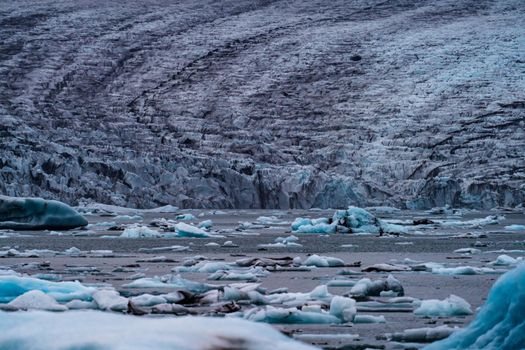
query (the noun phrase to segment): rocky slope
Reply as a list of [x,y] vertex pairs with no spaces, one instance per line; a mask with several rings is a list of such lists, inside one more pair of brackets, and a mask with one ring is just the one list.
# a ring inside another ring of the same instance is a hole
[[76,203],[85,200],[141,207],[157,206],[168,203],[185,207],[296,208],[386,204],[420,209],[445,204],[488,208],[499,205],[519,205],[525,198],[525,4],[520,0],[456,0],[426,1],[404,0],[304,0],[280,1],[262,0],[102,1],[0,0],[0,194],[22,196],[36,195]]

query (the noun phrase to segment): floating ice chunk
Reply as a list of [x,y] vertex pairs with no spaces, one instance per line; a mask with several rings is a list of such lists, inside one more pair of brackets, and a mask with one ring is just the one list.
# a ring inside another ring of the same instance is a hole
[[119,221],[142,221],[143,219],[143,217],[139,215],[132,215],[134,216],[126,215],[119,215],[115,217],[114,216],[114,220]]
[[146,278],[142,278],[135,280],[128,284],[123,285],[123,287],[130,288],[167,288],[184,289],[196,293],[202,293],[213,289],[217,289],[219,287],[214,285],[191,281],[178,276],[170,275],[166,275],[161,277]]
[[73,256],[77,256],[83,253],[82,252],[80,249],[79,249],[75,247],[71,247],[71,248],[65,250],[64,253],[66,255]]
[[27,349],[38,350],[61,349],[67,350],[78,349],[147,350],[151,349],[162,350],[187,350],[236,349],[241,343],[244,350],[315,350],[316,348],[296,341],[282,334],[268,325],[249,322],[241,319],[229,318],[184,317],[170,318],[143,318],[93,311],[73,311],[59,314],[42,312],[12,313],[10,314],[0,313],[0,349]]
[[345,297],[338,296],[334,296],[331,301],[329,313],[334,316],[339,318],[342,322],[353,322],[357,312],[356,307],[356,302],[354,299]]
[[309,256],[304,263],[305,266],[327,267],[338,267],[345,266],[345,265],[344,261],[338,258],[325,256],[320,256],[315,254],[310,256]]
[[338,278],[340,279],[333,279],[327,282],[326,285],[330,287],[352,287],[358,282],[355,280],[346,279],[342,279]]
[[219,244],[215,242],[212,242],[205,244],[205,246],[210,247],[220,247],[220,244]]
[[175,225],[175,229],[178,236],[183,237],[195,237],[199,238],[204,237],[208,237],[210,236],[207,232],[200,228],[184,223],[179,223]]
[[146,306],[148,307],[153,306],[158,304],[162,304],[167,302],[167,300],[162,296],[147,294],[141,294],[141,295],[130,298],[130,301],[136,306]]
[[227,241],[223,243],[222,246],[223,247],[239,247],[239,246],[231,241]]
[[516,265],[524,260],[523,259],[522,257],[514,258],[508,255],[504,254],[498,256],[495,261],[490,262],[489,265],[498,266],[511,266]]
[[149,248],[139,248],[139,252],[154,252],[165,251],[180,252],[187,251],[191,250],[189,246],[174,245],[170,246],[159,247]]
[[171,205],[167,205],[156,208],[150,209],[146,209],[142,210],[142,212],[151,213],[174,213],[180,210],[179,209],[179,208],[175,206]]
[[[458,330],[444,325],[439,327],[431,328],[426,328],[408,329],[401,332],[386,335],[392,341],[408,342],[425,343],[431,342],[449,337],[453,333]],[[449,348],[442,348],[445,349],[451,349]]]
[[339,318],[327,313],[311,312],[306,312],[293,308],[277,308],[270,306],[265,306],[267,307],[249,310],[244,313],[244,318],[245,318],[251,321],[268,323],[273,324],[338,324],[342,322]]
[[161,237],[162,235],[161,233],[157,231],[141,225],[132,225],[134,226],[127,227],[120,236],[120,237],[125,238],[146,238]]
[[176,219],[177,220],[185,221],[196,220],[196,217],[193,215],[188,213],[186,214],[182,214],[177,216]]
[[66,311],[68,308],[65,306],[58,303],[55,299],[50,296],[39,290],[31,290],[19,296],[7,304],[18,309],[27,310],[36,310],[59,311]]
[[377,316],[371,315],[363,315],[360,314],[356,315],[353,321],[353,322],[357,324],[370,323],[386,323],[386,318],[382,315]]
[[434,267],[430,270],[433,274],[444,275],[468,275],[487,274],[496,273],[497,271],[491,268],[466,266],[460,266],[458,267]]
[[424,349],[428,350],[453,350],[466,349],[475,350],[510,349],[525,349],[525,336],[523,318],[525,311],[525,264],[521,264],[514,269],[501,276],[494,284],[485,303],[481,308],[473,322],[465,328],[455,333],[447,339],[431,344]]
[[211,220],[205,220],[201,222],[200,222],[198,226],[199,228],[206,229],[211,229],[213,225],[213,221]]
[[17,198],[0,195],[0,229],[33,230],[41,230],[45,229],[56,230],[71,229],[88,225],[87,220],[74,209],[64,203],[52,200],[46,200],[39,198]]
[[308,225],[312,225],[311,219],[307,218],[303,218],[299,217],[300,218],[297,218],[292,222],[291,227],[292,231],[297,231],[301,226]]
[[257,281],[258,277],[263,277],[270,273],[261,267],[254,267],[256,268],[251,268],[247,270],[221,270],[217,271],[209,276],[208,277],[209,280],[238,280],[253,281]]
[[379,233],[380,229],[380,221],[373,215],[367,211],[361,208],[351,206],[345,211],[336,211],[333,217],[333,221],[338,223],[343,226],[351,228],[352,232],[359,233]]
[[384,272],[403,271],[410,271],[411,269],[409,266],[405,265],[394,264],[382,263],[378,263],[380,264],[376,264],[363,268],[362,271],[365,272]]
[[311,225],[303,225],[301,226],[296,230],[293,231],[297,233],[316,234],[331,234],[336,232],[336,224],[332,224],[320,223],[321,224]]
[[285,237],[279,237],[275,239],[275,243],[271,244],[259,244],[258,247],[269,247],[267,248],[276,247],[302,247],[302,245],[298,243],[295,243],[299,240],[296,236],[292,235],[291,236]]
[[317,333],[313,334],[293,334],[294,339],[312,343],[327,342],[333,341],[344,342],[348,342],[359,339],[361,337],[357,334],[320,334]]
[[65,304],[65,306],[70,310],[85,310],[90,309],[94,310],[98,309],[98,305],[95,302],[91,301],[73,300]]
[[461,316],[468,315],[472,314],[472,312],[470,304],[462,298],[455,295],[451,295],[444,300],[431,299],[427,300],[422,300],[420,305],[415,311],[414,309],[414,314],[421,316]]
[[475,219],[463,221],[455,220],[437,220],[435,221],[444,227],[462,227],[473,228],[490,225],[495,225],[501,223],[506,218],[501,215],[491,215],[484,218]]
[[516,224],[512,224],[512,225],[505,226],[504,229],[508,231],[525,231],[525,225]]
[[96,290],[92,295],[93,299],[101,310],[114,311],[124,311],[128,309],[128,299],[121,296],[117,291],[109,289]]
[[268,225],[279,225],[288,224],[287,222],[279,220],[280,219],[275,216],[261,216],[256,219],[256,222],[261,224]]
[[191,266],[179,266],[172,269],[173,272],[181,273],[182,272],[193,272],[208,273],[212,273],[216,272],[220,270],[228,270],[232,268],[231,264],[223,262],[200,261],[196,264]]
[[35,278],[29,277],[9,275],[0,275],[0,303],[10,302],[17,297],[31,290],[39,290],[49,295],[59,302],[66,302],[75,299],[90,300],[91,296],[95,289],[90,287],[86,287],[78,282],[57,282],[47,281]]
[[454,253],[467,254],[477,254],[481,253],[481,250],[473,248],[462,248],[454,250]]
[[362,296],[380,296],[380,293],[384,291],[391,291],[396,292],[398,296],[404,296],[404,290],[400,282],[390,274],[387,279],[381,280],[377,280],[373,281],[367,278],[364,278],[360,280],[351,288],[350,293],[351,295]]

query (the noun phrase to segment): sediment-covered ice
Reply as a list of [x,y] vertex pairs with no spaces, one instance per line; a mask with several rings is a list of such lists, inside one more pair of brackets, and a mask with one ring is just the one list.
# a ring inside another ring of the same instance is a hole
[[396,278],[390,275],[385,279],[372,281],[368,278],[364,278],[358,281],[351,289],[349,293],[350,295],[361,296],[380,296],[382,292],[391,291],[397,294],[397,296],[404,296],[404,290],[400,282]]
[[494,284],[485,303],[481,308],[473,322],[462,330],[455,333],[447,339],[432,344],[426,347],[425,350],[457,350],[461,349],[480,350],[509,350],[525,348],[525,322],[523,316],[525,312],[525,264],[522,264],[501,276]]
[[52,230],[71,229],[88,225],[88,223],[86,219],[71,207],[64,203],[52,200],[45,200],[41,198],[19,198],[0,195],[0,229],[33,230],[41,230],[48,229]]
[[87,349],[144,350],[154,349],[159,350],[194,350],[239,349],[241,343],[244,350],[314,350],[314,347],[303,344],[285,336],[267,325],[254,323],[239,319],[231,318],[182,317],[176,318],[143,318],[93,311],[72,311],[64,313],[34,312],[6,314],[0,311],[0,349],[65,350]]

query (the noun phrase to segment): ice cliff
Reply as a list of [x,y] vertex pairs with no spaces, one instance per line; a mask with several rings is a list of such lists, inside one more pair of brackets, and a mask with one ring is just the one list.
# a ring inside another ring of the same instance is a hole
[[2,3],[0,23],[0,193],[12,196],[40,196],[76,204],[82,200],[137,207],[152,207],[171,203],[181,207],[295,208],[382,205],[415,208],[449,205],[482,208],[519,205],[525,199],[525,7],[521,0],[358,1],[354,0],[312,1],[229,0],[214,2],[199,0],[167,1],[83,2],[22,0]]

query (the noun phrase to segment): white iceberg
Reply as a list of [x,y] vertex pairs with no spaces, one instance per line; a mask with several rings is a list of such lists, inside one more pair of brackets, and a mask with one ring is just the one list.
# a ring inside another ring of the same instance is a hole
[[338,267],[345,266],[345,265],[344,261],[338,258],[326,256],[320,256],[316,254],[312,254],[314,255],[309,256],[304,263],[305,266],[327,267]]
[[431,299],[427,300],[422,300],[418,308],[414,310],[414,314],[421,316],[460,316],[471,315],[472,313],[471,307],[469,303],[462,298],[455,295],[451,295],[444,300]]
[[27,310],[36,310],[59,311],[65,311],[69,309],[66,306],[59,304],[55,299],[50,296],[39,290],[33,290],[25,293],[8,303],[8,305],[14,307],[18,309]]
[[162,237],[161,233],[157,231],[141,225],[133,225],[129,227],[128,227],[124,230],[120,236],[122,238],[147,238]]

